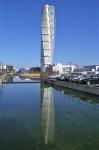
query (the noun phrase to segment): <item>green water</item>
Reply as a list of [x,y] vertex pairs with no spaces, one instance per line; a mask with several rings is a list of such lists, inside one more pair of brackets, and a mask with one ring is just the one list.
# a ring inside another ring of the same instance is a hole
[[0,150],[99,150],[99,99],[91,95],[84,94],[65,89],[53,88],[47,85],[42,85],[38,83],[28,84],[8,84],[0,86]]

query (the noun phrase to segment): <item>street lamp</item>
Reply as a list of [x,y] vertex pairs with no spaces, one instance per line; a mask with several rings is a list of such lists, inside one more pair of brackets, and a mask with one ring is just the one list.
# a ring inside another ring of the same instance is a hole
[[72,72],[71,67],[72,62],[70,60],[69,64],[70,70],[69,68],[70,72],[69,70],[70,74],[70,84],[71,82],[71,70]]

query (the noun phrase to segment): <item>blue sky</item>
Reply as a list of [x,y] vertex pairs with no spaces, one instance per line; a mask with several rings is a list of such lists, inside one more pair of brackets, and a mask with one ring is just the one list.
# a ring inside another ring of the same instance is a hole
[[73,64],[86,65],[95,64],[99,64],[99,13],[98,8],[99,10],[99,4],[98,0],[0,0],[0,62],[8,64],[12,64],[16,66],[30,67],[33,66],[40,66],[41,34],[41,8],[46,4],[53,4],[56,8],[56,33],[55,52],[54,62],[59,62],[64,64],[68,64],[71,60]]

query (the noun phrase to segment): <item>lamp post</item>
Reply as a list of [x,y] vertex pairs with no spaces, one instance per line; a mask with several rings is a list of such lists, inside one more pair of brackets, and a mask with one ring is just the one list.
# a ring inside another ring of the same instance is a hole
[[71,67],[72,62],[70,61],[69,63],[70,69],[69,73],[70,71],[70,84],[71,82],[71,70],[72,72]]

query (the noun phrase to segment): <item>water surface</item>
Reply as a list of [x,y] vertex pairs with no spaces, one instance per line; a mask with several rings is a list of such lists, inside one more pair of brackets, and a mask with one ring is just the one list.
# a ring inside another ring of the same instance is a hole
[[55,87],[53,88],[46,84],[47,85],[36,83],[31,84],[27,83],[23,84],[6,84],[0,86],[0,150],[23,150],[21,149],[28,150],[99,150],[99,103],[98,98],[91,95],[88,95],[76,92],[66,89],[60,89]]

